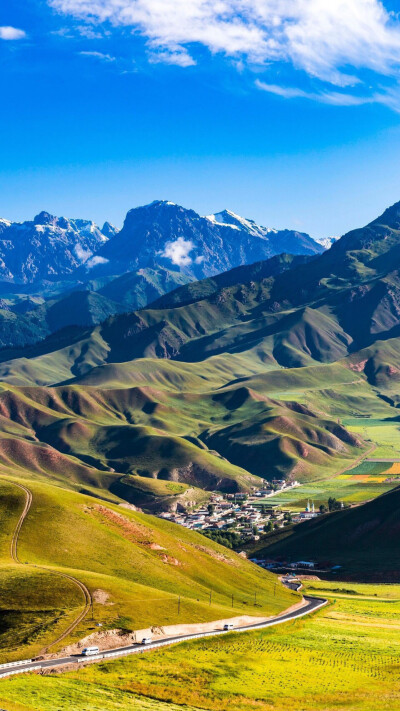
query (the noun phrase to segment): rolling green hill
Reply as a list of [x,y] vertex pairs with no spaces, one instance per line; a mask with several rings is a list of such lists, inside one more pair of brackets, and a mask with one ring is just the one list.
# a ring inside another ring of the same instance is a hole
[[[329,478],[351,466],[376,444],[386,446],[381,429],[364,426],[369,418],[393,429],[398,415],[398,385],[400,369],[397,300],[397,274],[393,269],[400,242],[399,204],[369,226],[346,235],[327,252],[312,258],[281,256],[178,288],[142,310],[110,317],[94,328],[70,327],[48,337],[44,342],[16,351],[1,351],[0,376],[4,383],[0,395],[0,466],[8,475],[13,471],[77,491],[130,502],[152,512],[179,507],[187,508],[207,499],[210,491],[248,491],[264,478],[300,479],[303,483]],[[115,281],[100,283],[91,303],[98,306],[98,299],[116,297]],[[124,276],[122,288],[136,290],[129,275]]]
[[2,296],[0,303],[0,348],[12,347],[16,348],[28,346],[42,341],[50,335],[68,326],[92,326],[102,322],[111,315],[128,312],[143,307],[161,295],[178,286],[186,284],[188,277],[178,272],[161,267],[154,268],[149,267],[115,277],[88,280],[75,283],[61,282],[34,285],[24,293],[20,293],[16,286],[11,287],[6,284],[0,284]]
[[[108,491],[150,511],[190,506],[207,498],[207,491],[219,490],[227,492],[246,491],[261,484],[259,477],[289,476],[308,479],[317,477],[322,466],[326,473],[349,466],[366,448],[360,437],[351,434],[343,427],[293,400],[282,401],[270,398],[263,393],[272,387],[260,377],[254,377],[255,390],[239,382],[223,386],[216,380],[212,389],[205,375],[191,367],[185,373],[178,364],[166,363],[163,372],[156,368],[157,362],[146,360],[129,370],[123,369],[118,384],[107,382],[107,373],[102,377],[103,385],[68,385],[51,388],[4,386],[0,392],[0,466],[11,472],[16,468],[33,472],[43,480],[53,480],[81,491]],[[351,378],[349,371],[342,367],[342,376]],[[215,379],[223,374],[215,369]]]

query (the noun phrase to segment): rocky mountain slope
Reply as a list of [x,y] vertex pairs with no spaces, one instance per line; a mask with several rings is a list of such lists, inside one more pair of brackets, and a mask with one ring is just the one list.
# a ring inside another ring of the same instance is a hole
[[0,231],[0,279],[24,284],[47,279],[53,280],[72,273],[81,263],[91,264],[90,260],[95,260],[94,253],[116,232],[107,222],[103,231],[91,221],[79,219],[71,220],[55,217],[46,212],[41,212],[31,221],[20,223],[10,223],[2,220]]
[[114,239],[101,247],[97,254],[100,263],[92,270],[93,275],[123,273],[156,264],[176,269],[196,280],[222,272],[242,264],[249,264],[285,251],[295,254],[319,254],[324,249],[307,235],[288,230],[278,232],[257,226],[253,221],[245,220],[227,211],[208,217],[202,217],[192,210],[188,210],[168,201],[156,201],[148,205],[128,211],[122,230]]
[[[26,345],[42,339],[56,330],[68,325],[97,324],[109,315],[141,308],[174,288],[205,276],[213,275],[240,264],[247,264],[287,249],[295,254],[310,255],[321,252],[323,248],[306,235],[290,230],[277,231],[260,227],[225,210],[226,225],[213,216],[206,218],[167,201],[156,201],[152,204],[129,211],[120,233],[107,221],[101,229],[88,220],[69,220],[41,213],[32,222],[12,223],[0,220],[0,347]],[[69,309],[72,291],[77,292],[73,299],[74,307]]]

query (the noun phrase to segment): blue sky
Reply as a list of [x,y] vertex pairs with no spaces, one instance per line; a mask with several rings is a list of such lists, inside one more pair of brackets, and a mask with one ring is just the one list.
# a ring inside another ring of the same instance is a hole
[[269,226],[298,228],[318,237],[341,233],[367,222],[400,197],[400,20],[394,12],[396,4],[374,0],[129,0],[15,0],[11,3],[0,0],[0,45],[2,110],[0,114],[0,216],[15,220],[29,219],[42,209],[72,217],[88,217],[121,225],[127,209],[160,198],[170,199],[205,214],[227,208]]

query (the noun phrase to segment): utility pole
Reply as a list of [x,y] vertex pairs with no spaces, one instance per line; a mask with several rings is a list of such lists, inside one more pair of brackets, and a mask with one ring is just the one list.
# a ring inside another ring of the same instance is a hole
[[254,595],[254,605],[258,604],[257,603],[257,593],[255,590]]
[[232,593],[232,609],[234,605],[234,596]]
[[211,606],[212,598],[212,592],[210,589],[209,600],[209,606]]
[[180,613],[180,608],[181,598],[179,594],[178,601],[178,616]]

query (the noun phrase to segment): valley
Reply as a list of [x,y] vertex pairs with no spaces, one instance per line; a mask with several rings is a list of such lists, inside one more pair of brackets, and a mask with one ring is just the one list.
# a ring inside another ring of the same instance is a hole
[[[367,227],[344,236],[326,251],[276,255],[264,260],[238,264],[239,255],[197,262],[197,250],[229,236],[270,249],[272,236],[251,223],[235,225],[231,213],[203,219],[171,204],[155,204],[129,212],[123,231],[102,238],[93,274],[102,286],[85,295],[86,303],[101,305],[97,294],[124,283],[131,295],[120,313],[98,310],[91,322],[75,319],[83,301],[75,290],[61,302],[49,303],[55,327],[31,343],[10,343],[0,353],[0,501],[1,593],[0,662],[67,654],[82,648],[83,640],[101,640],[102,649],[136,643],[136,632],[162,638],[163,628],[207,624],[233,618],[255,621],[277,616],[301,602],[302,594],[283,585],[266,563],[273,560],[290,567],[292,561],[324,562],[328,580],[304,580],[304,594],[329,599],[329,605],[306,620],[289,619],[280,628],[187,642],[139,658],[105,662],[77,671],[28,676],[23,697],[20,677],[1,680],[0,699],[8,711],[25,711],[36,697],[37,709],[63,708],[63,696],[80,700],[80,688],[90,696],[93,684],[104,691],[101,709],[146,707],[164,711],[179,703],[192,710],[284,708],[300,693],[305,710],[323,708],[323,698],[340,698],[347,709],[370,708],[372,691],[365,692],[365,679],[370,678],[384,705],[397,699],[391,685],[395,673],[398,565],[397,541],[400,469],[398,384],[400,380],[398,278],[394,265],[400,242],[400,204],[395,205]],[[191,234],[190,267],[148,304],[130,299],[137,290],[132,269],[154,269],[149,252],[167,250],[172,230],[179,241],[183,224]],[[296,657],[318,685],[318,658],[324,666],[324,694],[310,688],[294,666]],[[378,659],[387,629],[394,645]],[[114,240],[118,278],[109,280]],[[137,239],[148,229],[147,251],[139,250]],[[137,236],[124,268],[121,263],[133,234]],[[94,697],[88,710],[100,708]],[[57,234],[59,222],[48,223]]]
[[113,0],[0,0],[0,165],[0,711],[400,711],[400,155],[400,8],[394,0]]

